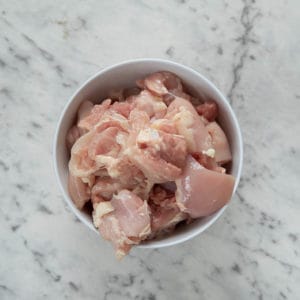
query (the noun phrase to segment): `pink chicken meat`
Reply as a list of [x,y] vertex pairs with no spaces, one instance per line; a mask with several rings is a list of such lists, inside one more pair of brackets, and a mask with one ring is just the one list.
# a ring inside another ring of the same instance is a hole
[[209,170],[200,165],[192,156],[188,156],[186,164],[182,174],[176,181],[177,190],[176,191],[176,200],[181,210],[189,214],[193,219],[210,215],[215,212],[226,204],[227,204],[231,197],[235,181],[233,176]]
[[66,145],[70,152],[68,189],[70,196],[78,209],[83,209],[87,202],[91,202],[93,207],[93,223],[103,237],[114,245],[117,257],[121,258],[128,253],[133,246],[150,239],[172,232],[180,222],[190,222],[194,219],[209,216],[228,203],[234,189],[234,177],[226,173],[226,167],[232,158],[228,141],[225,133],[217,122],[218,108],[214,101],[203,102],[188,93],[179,77],[172,73],[164,71],[151,74],[145,78],[137,81],[138,88],[134,88],[111,93],[111,98],[105,99],[100,105],[85,101],[79,107],[76,122],[70,129],[66,137]]

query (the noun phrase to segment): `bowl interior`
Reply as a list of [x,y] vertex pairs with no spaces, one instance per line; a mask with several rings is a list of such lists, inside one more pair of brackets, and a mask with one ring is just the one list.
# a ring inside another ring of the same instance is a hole
[[[173,62],[156,59],[145,59],[122,63],[103,70],[86,82],[71,98],[62,114],[59,122],[55,139],[54,151],[55,161],[55,168],[63,193],[64,197],[71,209],[81,221],[94,231],[97,232],[93,225],[91,217],[89,213],[80,211],[75,207],[69,195],[67,184],[69,154],[66,148],[65,141],[66,134],[75,121],[78,108],[82,101],[87,100],[98,103],[105,99],[110,91],[135,86],[135,81],[146,76],[151,73],[164,70],[173,72],[179,76],[183,81],[185,85],[195,96],[200,95],[210,98],[217,102],[219,109],[219,116],[218,121],[228,137],[232,153],[233,159],[230,168],[230,172],[236,179],[234,191],[238,184],[240,176],[242,163],[242,142],[240,130],[235,116],[229,104],[222,94],[206,79],[198,73],[191,69]],[[189,225],[181,226],[172,233],[164,237],[142,243],[139,247],[161,247],[175,244],[186,240],[202,232],[214,222],[222,213],[226,207],[225,206],[214,214],[208,217],[196,220]]]

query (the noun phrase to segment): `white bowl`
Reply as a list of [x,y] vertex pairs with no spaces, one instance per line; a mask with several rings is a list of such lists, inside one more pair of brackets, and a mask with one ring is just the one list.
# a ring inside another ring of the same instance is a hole
[[[174,62],[160,59],[137,59],[120,63],[104,69],[99,72],[85,82],[75,93],[69,100],[60,117],[57,128],[54,141],[54,159],[55,171],[65,200],[75,215],[89,228],[94,232],[98,233],[94,226],[90,215],[77,209],[70,197],[67,185],[68,165],[69,155],[65,143],[65,138],[68,130],[73,124],[75,120],[78,108],[82,101],[87,100],[98,103],[105,98],[112,89],[116,89],[124,87],[130,87],[135,85],[135,80],[140,79],[151,73],[164,70],[172,72],[179,76],[190,91],[196,95],[204,93],[216,102],[219,108],[219,114],[218,121],[228,137],[233,157],[230,172],[235,178],[234,193],[238,185],[240,178],[242,166],[243,152],[242,138],[240,128],[236,117],[228,102],[222,93],[207,79],[202,75],[190,68]],[[211,216],[196,220],[192,224],[181,226],[168,236],[158,239],[145,242],[139,245],[140,248],[158,248],[177,244],[190,239],[203,232],[218,219],[227,207],[226,205]]]

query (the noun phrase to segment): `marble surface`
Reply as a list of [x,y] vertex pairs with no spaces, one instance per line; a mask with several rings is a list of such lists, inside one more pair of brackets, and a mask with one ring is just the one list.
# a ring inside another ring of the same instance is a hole
[[[300,203],[299,199],[300,141],[299,115],[300,111],[300,5],[298,0],[257,0],[231,1],[227,0],[109,1],[62,1],[38,0],[8,1],[0,0],[0,196],[0,299],[215,299],[300,299]],[[245,157],[243,175],[240,186],[229,207],[217,223],[199,237],[178,246],[156,250],[136,249],[121,262],[116,261],[110,245],[99,238],[75,219],[64,203],[53,172],[52,155],[53,136],[58,118],[67,100],[83,81],[103,67],[123,60],[140,57],[153,57],[166,58],[191,66],[212,80],[229,98],[241,124],[245,146]]]

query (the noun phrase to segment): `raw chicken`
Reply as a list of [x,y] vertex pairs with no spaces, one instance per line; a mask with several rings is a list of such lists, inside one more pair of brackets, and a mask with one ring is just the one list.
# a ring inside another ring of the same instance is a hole
[[109,200],[106,202],[102,202],[94,204],[93,219],[94,225],[99,231],[102,237],[107,240],[112,242],[116,252],[115,253],[117,258],[120,259],[124,257],[130,250],[134,242],[125,235],[120,226],[119,222],[114,213],[113,214],[114,209]]
[[73,125],[69,130],[67,134],[66,141],[67,146],[68,150],[72,150],[71,149],[76,141],[80,138],[81,134],[80,130],[77,125]]
[[209,99],[204,95],[198,95],[198,98],[187,94],[180,79],[173,73],[163,71],[152,74],[137,82],[139,88],[122,89],[110,92],[109,98],[97,105],[85,100],[79,107],[76,122],[67,133],[66,144],[70,152],[68,188],[70,196],[78,208],[82,209],[89,200],[93,204],[93,223],[102,236],[114,245],[117,257],[121,258],[129,252],[132,246],[145,240],[169,233],[181,222],[189,223],[194,218],[209,216],[227,203],[233,191],[234,179],[231,175],[227,175],[224,165],[232,159],[229,145],[225,134],[216,121],[218,112],[217,105],[210,101],[200,104],[199,99]]
[[148,128],[140,130],[138,135],[134,137],[135,143],[128,146],[126,153],[131,162],[139,169],[142,171],[146,178],[147,178],[154,183],[159,183],[174,180],[180,175],[181,171],[180,167],[184,165],[185,158],[187,153],[185,140],[182,136],[174,135]]
[[[173,180],[179,176],[181,172],[180,168],[171,163],[170,155],[166,152],[168,145],[166,145],[166,141],[167,137],[163,138],[163,136],[168,134],[160,131],[160,134],[157,130],[148,128],[150,124],[149,116],[144,111],[134,110],[130,115],[130,121],[132,126],[132,130],[127,141],[127,147],[124,153],[135,166],[143,172],[144,176],[154,183],[158,183]],[[181,156],[185,156],[186,150],[185,141],[181,137],[171,136],[173,137],[168,139],[175,139],[178,143],[177,147],[179,151],[178,156],[182,160]]]
[[204,124],[198,115],[195,109],[191,103],[185,99],[177,97],[169,106],[166,118],[175,121],[178,133],[184,137],[186,141],[190,152],[201,152],[210,148],[212,143],[211,138]]
[[137,81],[138,86],[141,88],[145,88],[156,95],[161,96],[167,96],[167,102],[168,102],[174,99],[174,96],[185,98],[190,101],[191,96],[187,94],[183,91],[183,87],[180,79],[175,74],[165,71],[154,73],[142,80]]
[[111,107],[112,110],[125,117],[126,118],[128,118],[130,113],[133,108],[133,105],[131,103],[125,102],[115,102]]
[[[87,132],[87,130],[83,128],[81,128],[76,125],[73,125],[69,131],[68,131],[66,139],[67,147],[70,151],[74,144],[79,138],[81,136]],[[84,101],[79,107],[77,114],[77,123],[88,115],[91,111],[93,107],[93,106],[92,102],[88,101]]]
[[181,177],[176,180],[177,189],[176,192],[176,200],[178,205],[182,211],[188,213],[193,218],[208,216],[215,212],[222,207],[229,201],[233,191],[235,181],[233,176],[212,171],[205,168],[198,163],[193,157],[189,155],[187,161],[185,168]]
[[108,109],[111,103],[111,101],[110,99],[106,99],[99,105],[95,105],[92,109],[90,113],[86,116],[80,119],[79,118],[78,127],[80,128],[88,130],[91,130],[100,120],[105,111]]
[[130,159],[134,165],[139,168],[148,179],[154,183],[161,183],[167,181],[174,180],[180,176],[181,172],[180,168],[170,163],[159,157],[159,155],[152,155],[150,152],[138,147],[135,147],[130,150],[129,155]]
[[142,200],[137,196],[133,193],[127,190],[121,190],[118,194],[113,196],[111,203],[115,209],[114,213],[117,218],[124,233],[129,237],[134,237],[138,238],[143,239],[150,233],[150,214],[149,208],[147,202]]
[[72,199],[74,203],[78,209],[82,209],[87,201],[90,199],[90,189],[88,185],[82,181],[82,179],[78,177],[73,176],[69,173],[68,180],[68,189]]
[[226,136],[224,132],[220,126],[215,122],[210,122],[206,127],[208,131],[212,138],[212,146],[215,150],[215,159],[217,163],[222,164],[229,162],[232,158],[230,149],[228,141]]
[[73,176],[82,177],[87,177],[95,172],[99,169],[99,166],[97,166],[96,162],[89,157],[89,146],[92,141],[95,134],[95,133],[96,132],[92,131],[85,134],[78,139],[73,146],[71,150],[71,158],[69,162],[69,170]]
[[99,169],[105,167],[111,163],[111,161],[117,160],[117,156],[121,148],[119,144],[115,140],[119,131],[119,129],[115,127],[111,127],[99,132],[96,127],[78,139],[72,148],[71,153],[71,159],[69,163],[69,168],[71,172],[74,176],[87,177],[95,172]]
[[136,141],[139,148],[150,154],[155,157],[159,157],[169,163],[181,168],[184,166],[187,153],[187,148],[185,139],[182,136],[168,133],[162,131],[149,128],[147,129],[141,130],[137,137]]
[[108,128],[95,134],[91,142],[89,143],[88,152],[89,157],[95,160],[97,156],[102,155],[117,157],[118,154],[120,150],[120,146],[116,142],[116,137],[119,131],[120,130],[116,127],[108,127]]
[[156,118],[161,118],[165,115],[167,111],[167,107],[165,103],[162,100],[162,98],[155,96],[148,91],[146,90],[145,90],[141,92],[138,95],[129,97],[127,101],[135,108],[140,111],[144,111],[148,114],[149,118],[155,117]]
[[133,193],[127,190],[122,190],[116,196],[115,194],[109,204],[96,203],[95,207],[96,207],[93,217],[95,226],[98,227],[100,232],[105,239],[112,241],[115,247],[117,257],[122,258],[131,248],[132,244],[136,244],[147,237],[151,233],[150,214],[150,210],[146,201],[141,200],[140,198]]

